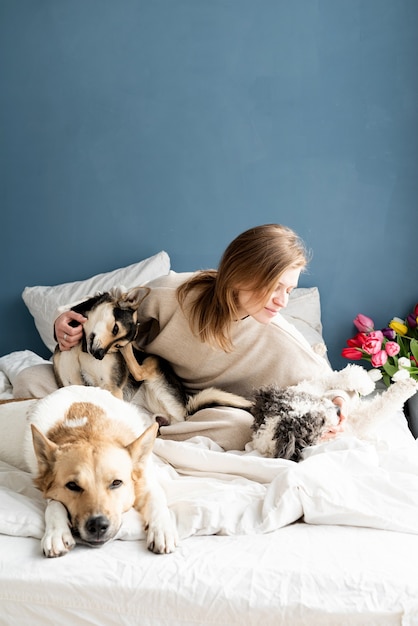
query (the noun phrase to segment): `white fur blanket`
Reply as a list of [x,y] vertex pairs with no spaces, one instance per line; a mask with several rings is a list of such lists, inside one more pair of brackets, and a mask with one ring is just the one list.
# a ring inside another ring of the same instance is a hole
[[[404,418],[400,415],[395,429],[377,446],[347,436],[312,448],[307,458],[298,464],[291,461],[264,458],[249,450],[243,453],[225,453],[207,438],[197,438],[184,443],[156,440],[155,459],[158,466],[158,474],[164,486],[170,506],[176,514],[180,537],[184,539],[194,534],[243,534],[266,533],[301,519],[309,524],[331,524],[361,526],[418,534],[418,445],[406,429]],[[0,462],[0,533],[17,536],[42,537],[44,524],[43,519],[44,503],[40,494],[33,486],[30,475],[4,462]],[[123,539],[138,539],[143,537],[136,513],[132,511],[126,514],[118,538]]]

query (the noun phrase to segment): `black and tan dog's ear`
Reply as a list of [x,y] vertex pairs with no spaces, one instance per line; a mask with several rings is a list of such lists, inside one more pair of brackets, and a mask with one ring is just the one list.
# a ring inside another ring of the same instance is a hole
[[33,445],[38,464],[39,474],[42,475],[51,468],[55,460],[56,451],[58,447],[55,443],[50,440],[33,424],[31,425]]
[[149,294],[151,290],[149,287],[140,286],[131,289],[120,296],[118,302],[118,306],[123,309],[124,308],[130,308],[136,310],[142,302]]

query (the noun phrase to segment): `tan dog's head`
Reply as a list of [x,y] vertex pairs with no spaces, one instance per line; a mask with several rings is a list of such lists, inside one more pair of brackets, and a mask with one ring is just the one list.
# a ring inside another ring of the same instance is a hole
[[84,346],[88,353],[98,360],[102,360],[107,353],[117,352],[121,348],[134,339],[137,329],[137,309],[140,303],[150,291],[147,287],[139,287],[129,292],[129,298],[117,289],[97,295],[73,307],[73,310],[84,315],[87,319],[83,326],[83,338]]
[[44,497],[61,502],[67,509],[72,531],[75,537],[92,546],[100,546],[114,538],[122,524],[122,514],[142,499],[146,490],[144,470],[153,446],[159,425],[153,424],[139,437],[132,441],[131,431],[124,432],[120,423],[113,424],[107,419],[99,419],[99,427],[95,424],[90,424],[90,418],[77,418],[77,411],[81,414],[77,405],[83,404],[83,416],[86,412],[86,407],[94,413],[103,412],[99,407],[85,403],[74,403],[73,419],[80,422],[79,426],[74,422],[71,427],[67,427],[68,418],[48,433],[49,439],[32,424],[32,433],[34,449],[38,464],[38,475],[35,479],[35,484],[42,492]]

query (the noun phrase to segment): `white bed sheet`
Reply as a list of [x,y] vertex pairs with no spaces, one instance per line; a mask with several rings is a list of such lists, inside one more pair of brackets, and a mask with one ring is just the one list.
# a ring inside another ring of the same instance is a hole
[[[126,515],[119,539],[97,550],[80,546],[63,558],[46,560],[41,553],[39,540],[43,531],[43,501],[27,473],[4,462],[0,463],[0,625],[111,625],[116,624],[171,625],[217,624],[340,626],[355,624],[383,626],[387,624],[418,625],[418,446],[407,429],[404,417],[400,414],[382,427],[380,443],[376,446],[346,437],[313,448],[302,463],[260,457],[249,448],[245,453],[225,453],[204,437],[183,443],[157,440],[155,449],[158,472],[177,518],[182,539],[174,555],[157,556],[148,552],[134,511]],[[21,354],[0,359],[0,371],[11,381],[22,363]],[[25,354],[24,363],[36,361],[32,354]]]
[[0,624],[26,626],[130,625],[152,626],[209,625],[240,626],[244,625],[282,626],[378,626],[395,625],[410,626],[418,624],[418,536],[362,528],[331,526],[314,526],[298,523],[268,534],[252,536],[216,536],[194,537],[182,542],[175,553],[165,556],[157,556],[146,551],[144,542],[116,541],[96,550],[79,546],[63,559],[45,560],[39,555],[39,543],[36,539],[0,536]]
[[[167,494],[178,517],[182,539],[175,553],[164,556],[148,553],[135,512],[126,515],[119,539],[97,550],[80,546],[64,557],[52,560],[42,557],[39,540],[43,530],[43,503],[28,474],[4,463],[0,464],[0,606],[0,625],[111,625],[115,624],[168,625],[220,624],[337,626],[356,624],[383,626],[387,624],[418,625],[418,524],[414,527],[417,507],[415,497],[397,499],[389,496],[379,507],[379,489],[367,492],[367,498],[359,498],[359,484],[371,479],[353,469],[360,481],[355,480],[353,493],[336,474],[322,492],[318,487],[317,463],[343,452],[338,450],[318,454],[297,465],[287,461],[289,469],[299,473],[298,484],[289,479],[263,483],[275,464],[284,462],[213,450],[203,441],[183,444],[159,441],[156,450],[178,468],[162,463],[159,469]],[[350,445],[344,452],[351,466],[359,449]],[[200,457],[201,471],[188,469],[186,465],[194,465],[194,454]],[[293,521],[302,512],[309,523]],[[404,466],[397,471],[411,479]],[[342,487],[334,492],[331,487],[334,482]],[[381,529],[400,528],[402,532]],[[215,532],[232,534],[213,536]],[[213,469],[215,458],[218,472]]]

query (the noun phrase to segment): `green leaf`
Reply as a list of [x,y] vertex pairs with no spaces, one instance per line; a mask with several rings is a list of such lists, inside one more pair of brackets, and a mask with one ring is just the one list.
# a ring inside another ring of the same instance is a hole
[[384,372],[382,374],[383,381],[387,387],[389,387],[391,383],[391,379],[389,375]]
[[418,380],[418,368],[416,367],[412,367],[410,368],[409,369],[409,373],[412,379]]
[[398,336],[398,343],[401,349],[400,348],[400,353],[397,355],[407,357],[410,349],[409,342],[408,338],[403,338],[405,337]]
[[398,368],[386,362],[382,367],[383,367],[383,369],[386,373],[388,375],[391,377],[398,371]]
[[416,339],[412,339],[410,343],[410,349],[413,356],[418,360],[418,342]]

